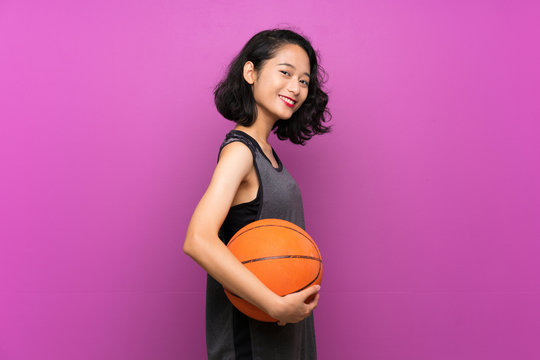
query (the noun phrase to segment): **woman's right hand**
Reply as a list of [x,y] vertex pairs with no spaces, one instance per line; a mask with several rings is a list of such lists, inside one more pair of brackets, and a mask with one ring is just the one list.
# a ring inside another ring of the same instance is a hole
[[[276,323],[282,327],[288,323],[295,323],[307,318],[318,305],[320,285],[316,285],[307,288],[299,292],[280,297],[276,305],[268,314],[279,321]],[[306,300],[313,296],[315,297],[307,304]]]

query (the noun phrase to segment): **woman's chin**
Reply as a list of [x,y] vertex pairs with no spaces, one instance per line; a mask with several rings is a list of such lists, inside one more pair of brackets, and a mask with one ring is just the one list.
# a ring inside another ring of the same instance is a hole
[[284,115],[281,117],[280,116],[280,120],[289,120],[292,116],[295,113],[291,113]]

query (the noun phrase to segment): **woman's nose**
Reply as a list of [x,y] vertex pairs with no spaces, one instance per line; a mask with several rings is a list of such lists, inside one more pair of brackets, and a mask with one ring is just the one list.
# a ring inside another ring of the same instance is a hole
[[288,89],[288,90],[295,94],[298,94],[299,92],[299,85],[297,80],[293,78],[290,82],[289,80]]

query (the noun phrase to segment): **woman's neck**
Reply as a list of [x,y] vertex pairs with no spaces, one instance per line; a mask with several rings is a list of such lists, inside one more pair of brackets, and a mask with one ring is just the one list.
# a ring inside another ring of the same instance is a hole
[[265,123],[255,121],[252,125],[248,127],[237,124],[234,128],[234,130],[238,130],[242,131],[246,133],[255,139],[263,147],[269,146],[268,142],[268,138],[273,126],[274,125],[269,125]]

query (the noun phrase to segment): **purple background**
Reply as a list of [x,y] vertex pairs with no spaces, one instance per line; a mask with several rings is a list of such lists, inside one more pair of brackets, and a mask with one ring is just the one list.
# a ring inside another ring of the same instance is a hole
[[271,139],[272,144],[302,189],[308,230],[321,248],[325,269],[320,304],[315,314],[320,359],[440,360],[449,359],[540,359],[540,205],[539,6],[532,1],[322,1],[224,2],[150,1],[1,1],[0,12],[0,359],[203,359],[205,355],[204,321],[205,271],[180,251],[190,217],[211,178],[220,142],[233,123],[222,119],[213,105],[212,90],[232,58],[252,35],[266,28],[291,24],[311,39],[327,72],[334,131],[301,147]]

